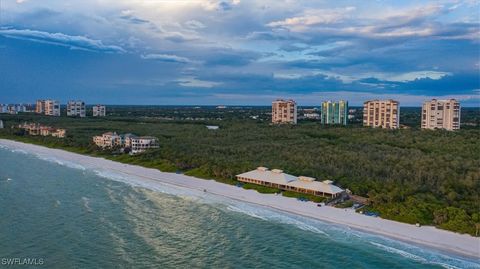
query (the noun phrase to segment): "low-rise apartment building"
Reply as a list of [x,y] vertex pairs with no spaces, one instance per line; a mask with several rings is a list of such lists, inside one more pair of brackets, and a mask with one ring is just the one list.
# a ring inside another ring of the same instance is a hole
[[295,176],[284,173],[282,170],[276,169],[269,170],[267,167],[258,167],[257,169],[244,173],[240,174],[236,176],[238,181],[266,186],[283,190],[309,194],[326,197],[335,198],[343,195],[346,191],[332,184],[334,183],[328,180],[322,181],[316,181],[314,178],[302,176]]
[[460,129],[460,104],[457,100],[453,99],[445,100],[439,100],[433,99],[430,101],[424,101],[422,108],[422,118],[421,129],[443,129],[452,131]]
[[94,136],[93,141],[96,145],[104,149],[107,148],[111,149],[117,147],[122,149],[122,150],[131,154],[137,154],[145,151],[148,149],[158,148],[159,146],[157,137],[147,136],[137,136],[133,134],[127,134],[119,135],[115,132],[108,132],[98,136]]
[[303,115],[302,115],[304,119],[307,119],[316,120],[320,119],[320,115],[315,107],[310,109],[302,109]]
[[400,109],[399,102],[394,100],[388,99],[390,100],[376,100],[368,101],[364,103],[363,114],[363,126],[373,127],[377,128],[377,127],[389,129],[395,129],[399,128],[399,121]]
[[133,136],[129,138],[128,137],[131,152],[131,154],[135,154],[143,152],[147,150],[148,149],[158,148],[159,147],[158,140],[156,137],[148,136],[143,136],[139,137]]
[[108,132],[98,136],[94,136],[93,138],[93,142],[98,146],[102,148],[113,148],[118,146],[119,147],[123,145],[122,137],[115,132]]
[[64,129],[56,128],[49,126],[42,125],[37,123],[26,123],[19,125],[18,128],[25,130],[28,135],[37,136],[37,135],[44,136],[51,136],[59,138],[64,138],[66,135],[66,130]]

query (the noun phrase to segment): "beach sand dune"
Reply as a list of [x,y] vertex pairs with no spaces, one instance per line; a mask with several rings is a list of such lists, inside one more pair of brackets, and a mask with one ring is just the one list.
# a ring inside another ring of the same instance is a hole
[[427,226],[417,227],[413,225],[363,215],[350,210],[340,209],[326,206],[318,207],[313,202],[302,202],[295,199],[269,194],[261,194],[252,190],[248,190],[210,180],[200,179],[180,174],[162,172],[155,169],[146,168],[139,166],[120,163],[101,158],[86,156],[61,150],[8,140],[0,139],[0,145],[59,160],[89,169],[102,169],[102,171],[111,171],[126,177],[135,177],[144,180],[150,184],[166,184],[200,192],[206,191],[208,194],[221,196],[286,212],[320,220],[347,226],[356,229],[419,245],[422,245],[476,259],[480,258],[480,239],[464,234],[460,234]]

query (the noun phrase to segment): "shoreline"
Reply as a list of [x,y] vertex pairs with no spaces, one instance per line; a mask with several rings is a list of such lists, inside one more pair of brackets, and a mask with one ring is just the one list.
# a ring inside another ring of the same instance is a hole
[[264,194],[211,180],[201,179],[181,174],[162,172],[156,169],[121,163],[102,158],[89,156],[58,149],[4,139],[0,139],[0,144],[12,149],[19,149],[31,153],[66,161],[83,166],[88,169],[101,169],[157,183],[183,188],[202,193],[204,189],[211,194],[276,210],[300,216],[345,226],[368,233],[375,234],[401,241],[431,248],[459,255],[467,258],[480,259],[480,239],[466,234],[460,234],[427,226],[418,227],[414,225],[358,214],[351,210],[347,210],[325,206],[318,207],[312,202],[302,202],[292,198],[268,194]]

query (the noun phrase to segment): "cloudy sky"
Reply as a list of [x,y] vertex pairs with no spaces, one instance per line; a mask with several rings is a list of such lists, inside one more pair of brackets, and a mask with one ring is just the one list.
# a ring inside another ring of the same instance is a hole
[[370,98],[395,98],[405,106],[419,106],[424,99],[454,97],[462,101],[463,105],[480,106],[480,87],[479,68],[480,38],[479,0],[411,1],[377,1],[268,0],[262,1],[222,0],[0,0],[0,102],[31,102],[38,98],[55,98],[64,102],[71,98],[82,99],[90,103],[123,104],[233,104],[266,105],[277,97],[294,98],[301,105],[316,105],[325,100],[347,99],[355,106]]

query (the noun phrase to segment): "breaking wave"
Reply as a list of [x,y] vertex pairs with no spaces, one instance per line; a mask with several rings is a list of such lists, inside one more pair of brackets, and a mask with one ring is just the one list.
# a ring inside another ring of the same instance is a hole
[[82,198],[82,202],[84,207],[87,211],[88,212],[92,212],[92,210],[90,206],[90,199],[86,197],[82,197],[81,200]]
[[83,170],[87,170],[86,169],[84,166],[71,162],[63,160],[58,159],[53,157],[48,157],[40,154],[36,154],[36,158],[37,156],[39,159],[54,163],[59,165],[64,166],[75,169]]
[[[370,241],[369,243],[389,253],[399,255],[403,257],[420,263],[425,264],[437,265],[447,269],[463,269],[461,268],[470,269],[480,269],[480,264],[472,262],[466,260],[462,260],[451,257],[441,254],[432,252],[428,252],[415,247],[404,247],[407,249],[403,250],[392,246],[388,246],[377,242]],[[415,254],[411,252],[417,252]]]

